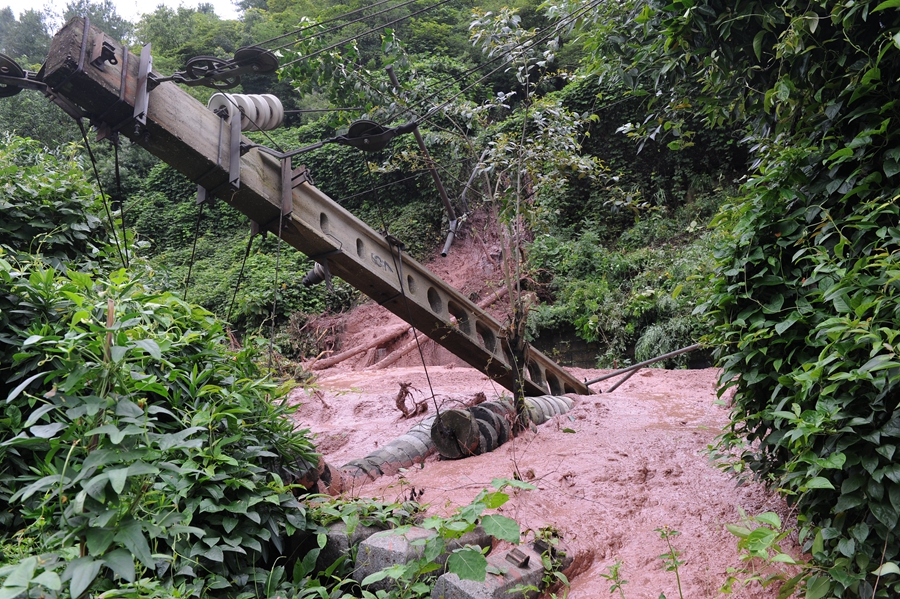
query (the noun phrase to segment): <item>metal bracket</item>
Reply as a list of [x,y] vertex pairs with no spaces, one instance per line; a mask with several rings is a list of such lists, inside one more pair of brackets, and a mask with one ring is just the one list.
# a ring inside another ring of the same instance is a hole
[[505,560],[511,563],[518,568],[524,568],[528,566],[531,557],[517,548],[514,548],[506,555]]
[[100,70],[105,70],[104,66],[107,62],[112,65],[119,64],[115,56],[115,45],[104,35],[95,40],[92,56],[91,65]]
[[149,93],[148,80],[152,67],[151,44],[149,43],[142,47],[140,58],[137,85],[135,96],[133,118],[141,127],[145,128],[146,124],[149,105]]
[[112,104],[105,112],[91,122],[97,127],[98,131],[97,139],[99,141],[108,137],[112,137],[117,135],[119,130],[133,120],[134,116],[128,116],[115,125],[110,124],[107,120],[107,116],[120,106],[127,103],[125,98],[128,70],[128,57],[130,53],[123,47],[123,57],[122,62],[119,93],[117,101]]

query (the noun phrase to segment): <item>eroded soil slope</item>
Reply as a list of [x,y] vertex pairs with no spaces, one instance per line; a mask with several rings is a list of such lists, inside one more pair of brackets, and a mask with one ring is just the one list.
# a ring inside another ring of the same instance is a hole
[[[458,461],[441,461],[433,455],[424,465],[356,487],[352,493],[391,500],[408,497],[412,488],[425,491],[420,501],[429,503],[431,512],[444,513],[468,502],[494,478],[518,476],[535,484],[536,490],[517,493],[501,510],[528,531],[550,526],[558,529],[577,557],[568,597],[574,599],[608,597],[610,584],[600,576],[619,559],[627,598],[678,597],[674,573],[666,572],[658,556],[667,550],[655,529],[667,527],[681,532],[674,544],[682,553],[681,579],[685,598],[717,597],[730,568],[742,568],[734,539],[723,526],[739,520],[739,506],[751,513],[774,511],[789,519],[785,503],[755,484],[741,486],[710,464],[705,450],[727,423],[727,408],[715,400],[716,370],[670,371],[651,369],[640,372],[613,393],[576,397],[575,408],[491,453]],[[393,401],[400,383],[412,383],[417,400],[432,395],[422,366],[375,370],[355,370],[347,366],[320,372],[315,396],[296,391],[294,398],[304,403],[297,419],[317,434],[317,442],[328,463],[338,466],[365,455],[409,429],[414,422],[402,418]],[[482,374],[462,365],[429,366],[428,371],[438,404],[442,409],[458,405],[480,392],[491,400],[503,392]],[[778,590],[752,585],[735,593],[734,597],[775,598]],[[582,379],[597,377],[602,371],[573,370]]]

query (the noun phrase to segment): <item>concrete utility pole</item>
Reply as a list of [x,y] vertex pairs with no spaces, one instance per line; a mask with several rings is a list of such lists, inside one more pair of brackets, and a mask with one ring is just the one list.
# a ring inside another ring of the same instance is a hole
[[[303,179],[277,159],[253,148],[240,157],[240,187],[228,184],[232,128],[223,124],[223,120],[172,82],[163,83],[148,93],[145,125],[134,126],[134,104],[143,106],[138,79],[140,60],[96,28],[86,27],[84,18],[74,18],[55,35],[43,72],[43,81],[55,92],[113,130],[119,131],[251,219],[259,230],[280,234],[281,238],[350,284],[507,389],[513,389],[515,379],[502,325],[441,279],[406,255],[402,256],[394,245]],[[530,395],[573,393],[588,394],[587,386],[535,349],[529,347],[525,391]],[[116,58],[104,61],[103,56]]]

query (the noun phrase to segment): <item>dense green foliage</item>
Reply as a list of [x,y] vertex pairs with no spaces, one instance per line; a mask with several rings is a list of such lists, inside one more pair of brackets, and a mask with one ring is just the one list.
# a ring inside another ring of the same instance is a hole
[[725,387],[736,387],[733,428],[722,438],[722,450],[740,450],[734,468],[745,468],[785,492],[799,509],[800,535],[821,568],[805,584],[807,598],[896,596],[900,539],[896,534],[900,505],[900,481],[894,460],[897,430],[896,292],[898,139],[896,131],[900,24],[897,2],[737,2],[678,0],[635,3],[629,22],[612,41],[626,57],[630,84],[644,76],[658,91],[650,107],[655,117],[631,132],[641,138],[668,131],[676,146],[693,138],[685,114],[700,115],[709,126],[741,119],[750,127],[755,174],[745,182],[741,195],[725,205],[715,224],[721,235],[716,254],[717,269],[707,309],[716,322]]
[[[75,157],[44,154],[34,143],[10,137],[3,146],[7,180],[2,188],[8,194],[2,222],[10,244],[0,247],[0,392],[6,401],[0,425],[0,521],[2,525],[3,593],[11,597],[32,587],[48,596],[77,596],[88,589],[128,594],[169,587],[169,593],[230,596],[266,583],[268,568],[287,551],[291,536],[308,528],[304,512],[291,490],[294,479],[315,467],[316,455],[304,431],[295,431],[283,393],[256,364],[254,345],[232,354],[220,322],[210,313],[156,288],[158,282],[139,260],[128,271],[111,266],[115,254],[90,210],[97,199]],[[40,224],[61,223],[48,233]]]

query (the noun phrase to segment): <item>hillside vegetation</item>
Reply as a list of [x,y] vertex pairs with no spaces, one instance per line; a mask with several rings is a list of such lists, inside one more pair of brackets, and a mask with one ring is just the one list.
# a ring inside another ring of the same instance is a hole
[[[334,135],[361,117],[392,127],[424,115],[421,130],[453,200],[489,213],[503,252],[502,282],[511,292],[507,335],[514,355],[526,340],[550,332],[572,333],[596,345],[598,365],[625,364],[702,340],[723,368],[722,389],[735,388],[733,420],[715,450],[724,468],[758,478],[787,495],[798,511],[799,537],[813,560],[782,589],[809,597],[891,597],[900,589],[900,474],[893,459],[898,440],[897,277],[899,144],[896,139],[900,18],[897,0],[805,3],[702,0],[595,2],[406,4],[376,15],[363,4],[245,0],[240,21],[221,20],[207,4],[197,9],[160,7],[131,24],[117,16],[113,3],[77,0],[61,15],[0,12],[0,50],[36,71],[47,50],[54,18],[88,13],[93,23],[134,46],[152,41],[156,69],[169,74],[197,55],[228,57],[240,46],[265,42],[283,57],[278,77],[247,76],[238,92],[275,92],[292,112],[285,127],[255,140],[289,149]],[[107,498],[137,491],[117,506],[141,506],[146,489],[178,484],[133,452],[204,451],[234,468],[221,450],[191,441],[190,427],[211,426],[196,383],[164,382],[149,362],[208,356],[209,368],[182,366],[188,381],[208,371],[217,381],[247,380],[243,399],[273,394],[250,357],[224,358],[222,323],[250,348],[257,333],[273,339],[279,356],[298,358],[321,351],[302,325],[324,311],[342,311],[361,299],[344,283],[330,291],[298,285],[310,261],[272,238],[250,239],[246,219],[219,201],[203,219],[193,201],[194,184],[130,146],[93,145],[105,198],[85,176],[79,130],[35,93],[0,98],[4,160],[2,196],[4,388],[12,409],[4,422],[4,488],[10,545],[14,527],[53,526],[71,582],[93,581],[102,566],[94,559],[118,542],[140,559],[144,546],[124,532],[73,543],[68,471],[101,476],[77,498],[77,510],[100,509]],[[402,239],[416,258],[430,255],[449,226],[414,142],[405,135],[377,154],[330,145],[301,156],[320,188],[367,222]],[[311,458],[302,435],[263,427],[233,451],[263,451],[274,460],[290,459],[289,445]],[[141,530],[179,555],[183,540],[165,526],[117,508],[122,530]],[[82,448],[128,438],[134,447],[100,465],[74,451],[76,436]],[[14,598],[22,575],[40,575],[25,557],[1,591]],[[15,458],[19,443],[44,456],[37,474]],[[173,402],[149,419],[138,416],[157,399]],[[297,527],[273,510],[273,527]],[[80,403],[64,411],[57,403],[69,394]],[[178,411],[187,384],[195,403]],[[271,486],[272,506],[291,500]],[[400,79],[396,88],[383,69],[390,63]],[[203,102],[213,90],[189,88]],[[189,548],[192,558],[218,544]],[[178,330],[198,345],[168,337]],[[124,573],[111,560],[109,580]],[[119,526],[111,514],[100,526]],[[96,242],[101,229],[112,244]]]

